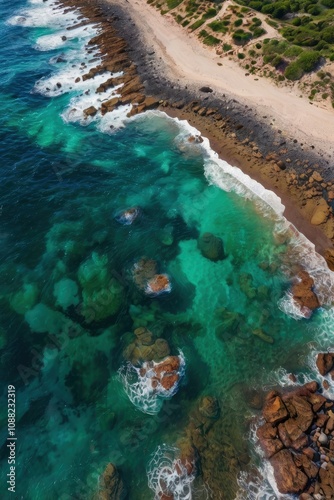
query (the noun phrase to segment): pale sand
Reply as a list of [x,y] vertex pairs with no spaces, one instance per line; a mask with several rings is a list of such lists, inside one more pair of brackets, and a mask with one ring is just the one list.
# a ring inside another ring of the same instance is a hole
[[[260,116],[267,116],[266,121],[272,123],[273,128],[282,130],[282,134],[288,138],[296,139],[306,147],[314,145],[317,151],[321,153],[326,157],[334,157],[334,111],[319,108],[315,104],[311,105],[306,97],[301,98],[295,89],[284,87],[277,87],[267,79],[261,77],[257,82],[254,75],[245,76],[245,71],[234,62],[216,55],[215,51],[202,45],[195,35],[191,35],[183,28],[169,15],[162,16],[159,11],[147,4],[145,0],[117,0],[132,16],[141,32],[145,44],[152,47],[166,74],[171,81],[176,80],[188,87],[207,85],[213,88],[218,97],[223,93],[256,110]],[[217,66],[219,61],[224,66]]]

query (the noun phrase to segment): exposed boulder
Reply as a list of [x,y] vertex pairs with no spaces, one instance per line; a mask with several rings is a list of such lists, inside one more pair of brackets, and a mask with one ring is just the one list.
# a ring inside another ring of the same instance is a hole
[[274,425],[276,425],[281,422],[288,418],[288,412],[280,396],[274,393],[271,397],[266,399],[263,411],[263,415],[266,421]]
[[293,299],[298,303],[301,308],[306,308],[311,311],[321,306],[320,305],[318,298],[313,290],[314,282],[313,278],[305,271],[300,271],[297,276],[299,281],[292,286],[292,291]]
[[316,360],[316,364],[319,372],[322,376],[324,376],[332,370],[334,365],[334,353],[319,353],[317,356]]
[[301,493],[305,488],[308,482],[308,478],[296,465],[289,450],[285,449],[279,451],[269,459],[274,470],[274,474],[278,489],[281,493],[286,494],[292,493],[297,494]]

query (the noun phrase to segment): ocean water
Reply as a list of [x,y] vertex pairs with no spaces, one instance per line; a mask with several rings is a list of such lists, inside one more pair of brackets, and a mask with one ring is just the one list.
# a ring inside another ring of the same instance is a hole
[[[206,139],[200,144],[188,140],[199,133],[187,124],[152,111],[130,120],[125,118],[130,105],[109,114],[86,119],[83,110],[119,91],[117,87],[99,96],[94,90],[111,75],[100,75],[93,80],[74,82],[100,61],[99,48],[86,45],[100,28],[89,24],[69,31],[65,28],[75,24],[79,12],[68,12],[48,0],[1,1],[0,90],[2,113],[0,128],[2,151],[0,194],[1,285],[0,349],[5,411],[8,384],[16,387],[16,493],[6,491],[8,467],[6,410],[1,429],[1,498],[18,498],[28,500],[93,498],[98,488],[98,478],[110,461],[119,467],[131,500],[158,499],[159,473],[177,458],[177,443],[185,434],[191,413],[205,394],[218,398],[221,410],[214,447],[220,454],[209,472],[213,482],[170,474],[167,482],[175,484],[175,498],[273,499],[278,497],[269,469],[257,451],[251,424],[256,411],[252,402],[255,393],[278,384],[291,384],[287,374],[294,372],[300,382],[314,378],[314,353],[333,346],[334,314],[330,305],[334,287],[333,275],[314,251],[312,244],[294,230],[282,216],[284,208],[277,197],[216,156]],[[151,391],[134,366],[125,363],[124,350],[134,340],[133,329],[143,326],[168,342],[172,354],[181,359],[180,381],[171,391]],[[306,319],[288,294],[292,280],[298,271],[298,264],[305,265],[315,280],[316,290],[324,306]],[[156,261],[160,272],[169,276],[171,290],[163,295],[149,296],[134,283],[134,267],[143,256]],[[196,242],[207,231],[223,240],[225,258],[215,263],[202,255]],[[129,225],[117,221],[122,210],[137,206],[139,216]]]

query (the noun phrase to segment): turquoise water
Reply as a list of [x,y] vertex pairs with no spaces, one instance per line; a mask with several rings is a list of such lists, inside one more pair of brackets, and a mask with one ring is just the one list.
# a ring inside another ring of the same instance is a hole
[[[99,55],[96,47],[91,54],[83,49],[96,28],[86,27],[61,40],[66,26],[75,22],[75,14],[55,14],[49,1],[16,2],[14,9],[8,0],[1,2],[0,88],[2,107],[0,130],[2,147],[0,213],[1,263],[1,371],[5,389],[9,383],[15,386],[17,420],[16,499],[91,499],[97,489],[98,478],[110,461],[119,466],[131,500],[155,498],[148,484],[148,474],[161,458],[151,459],[160,446],[174,447],[184,437],[191,412],[205,394],[218,398],[222,413],[212,432],[212,462],[202,459],[203,475],[191,484],[193,498],[227,498],[234,498],[238,488],[236,479],[240,472],[262,465],[247,437],[251,418],[255,411],[252,401],[256,390],[287,379],[286,374],[292,371],[302,378],[311,376],[310,353],[329,344],[333,323],[329,305],[305,319],[288,295],[291,280],[296,273],[298,261],[308,265],[320,296],[327,303],[333,289],[332,277],[305,239],[294,235],[287,222],[263,200],[269,200],[280,212],[282,208],[276,198],[215,157],[207,142],[198,145],[187,141],[197,131],[160,113],[149,112],[133,121],[124,120],[128,107],[108,116],[85,120],[82,110],[94,103],[97,82],[73,83],[78,74],[83,74],[81,63]],[[118,370],[127,366],[123,351],[134,339],[133,330],[143,326],[168,343],[172,354],[184,358],[185,368],[171,398],[140,392],[131,377],[123,379]],[[171,292],[150,298],[133,280],[134,266],[143,256],[156,261],[159,272],[169,275]],[[223,240],[225,259],[214,262],[201,255],[197,240],[208,231]],[[139,206],[139,215],[131,225],[121,225],[116,219],[121,211]],[[270,498],[270,485],[260,482],[256,493],[246,489],[241,498]],[[6,443],[7,433],[5,425],[1,434],[2,479],[8,471]],[[147,400],[153,411],[145,413]],[[132,387],[136,398],[128,398]],[[175,498],[191,498],[181,494]]]

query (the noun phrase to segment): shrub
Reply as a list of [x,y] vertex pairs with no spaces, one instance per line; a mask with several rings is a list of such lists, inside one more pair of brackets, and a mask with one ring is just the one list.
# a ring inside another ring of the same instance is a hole
[[329,95],[328,93],[323,93],[322,95],[322,99],[327,99]]
[[319,62],[321,56],[318,52],[314,51],[306,51],[301,54],[297,60],[298,63],[305,72],[310,72],[314,70],[316,66]]
[[243,53],[238,53],[237,57],[240,59],[244,59],[245,58],[245,54]]
[[238,30],[237,30],[233,33],[232,37],[235,42],[235,43],[244,44],[248,42],[252,37],[252,34],[249,32],[245,32],[244,30],[240,29]]
[[234,26],[238,27],[242,25],[243,24],[243,20],[242,19],[238,19],[234,22]]
[[177,7],[183,0],[167,0],[167,5],[169,9],[173,9]]
[[223,45],[223,51],[226,52],[230,51],[232,48],[233,47],[229,44],[225,43]]
[[208,19],[215,16],[217,13],[217,12],[215,8],[209,8],[207,12],[201,17],[204,19]]
[[227,33],[227,29],[224,23],[224,21],[215,20],[208,24],[208,26],[215,32]]
[[256,54],[255,50],[252,49],[248,51],[248,53],[251,57],[255,57],[256,55]]
[[301,53],[303,50],[302,48],[294,45],[289,46],[287,49],[284,53],[285,56],[288,57],[296,57],[301,54]]
[[303,71],[301,67],[299,66],[297,62],[291,62],[287,67],[284,74],[285,77],[290,80],[293,81],[299,80],[302,76],[303,75]]
[[256,27],[253,32],[253,37],[256,38],[257,38],[265,34],[266,32],[266,30],[262,28],[258,27]]
[[279,64],[283,62],[284,59],[279,55],[277,55],[271,62],[272,66],[274,66],[276,68]]
[[190,27],[190,28],[193,32],[195,30],[204,24],[205,20],[205,19],[201,18],[203,19],[200,19],[194,22]]
[[299,17],[297,17],[293,19],[291,24],[293,24],[295,26],[300,26],[301,24],[301,18]]
[[220,42],[220,40],[215,37],[211,35],[207,35],[203,40],[203,43],[209,46],[213,46],[219,44]]
[[334,8],[334,0],[321,0],[322,5],[323,5],[329,8]]
[[262,47],[261,43],[256,43],[255,47],[258,49],[261,49]]

